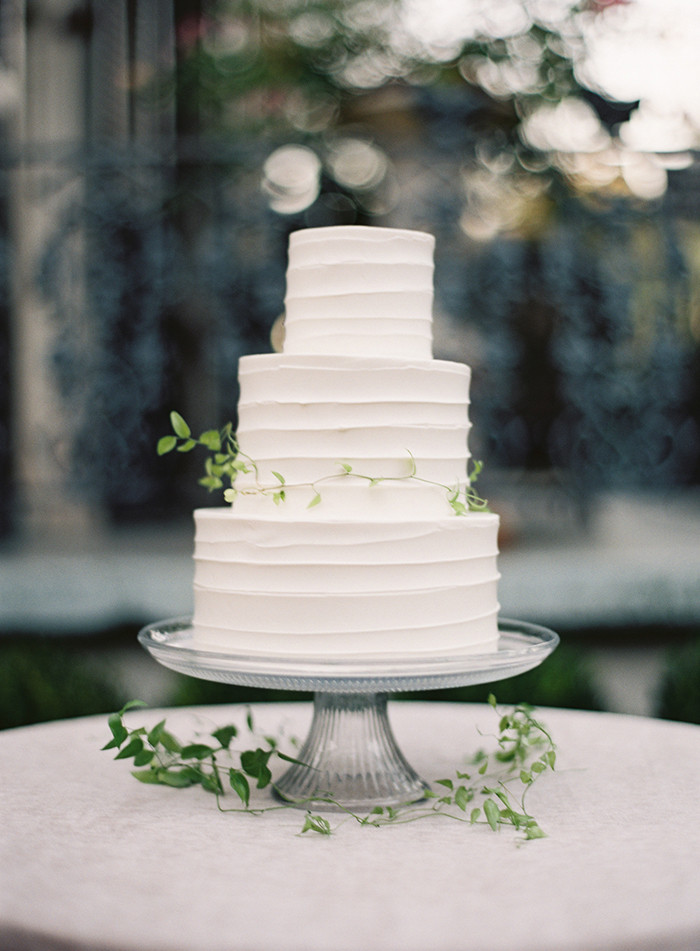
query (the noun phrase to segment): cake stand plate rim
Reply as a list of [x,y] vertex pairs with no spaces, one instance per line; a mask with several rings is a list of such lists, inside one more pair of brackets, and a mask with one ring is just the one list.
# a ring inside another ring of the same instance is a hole
[[549,629],[533,623],[499,618],[499,642],[496,650],[488,653],[451,651],[437,654],[375,655],[367,657],[344,655],[314,656],[276,655],[250,652],[228,653],[192,643],[191,617],[176,617],[147,625],[138,633],[138,640],[157,662],[175,671],[199,678],[240,685],[311,691],[367,693],[428,689],[482,683],[517,675],[538,666],[559,644],[559,635]]

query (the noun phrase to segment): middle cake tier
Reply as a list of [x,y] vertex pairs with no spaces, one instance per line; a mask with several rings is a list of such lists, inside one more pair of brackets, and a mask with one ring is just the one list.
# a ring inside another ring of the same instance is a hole
[[[302,492],[319,492],[325,501],[344,497],[345,517],[352,517],[355,504],[359,518],[383,505],[404,507],[419,488],[424,504],[436,503],[423,514],[449,514],[446,488],[464,487],[467,481],[470,371],[466,365],[445,361],[408,361],[384,358],[266,354],[242,357],[239,370],[240,395],[237,435],[240,452],[254,463],[249,472],[240,474],[236,484],[243,507],[247,491],[253,494],[258,487],[278,487],[283,478],[286,493]],[[349,469],[353,478],[344,478]],[[379,491],[367,494],[368,487]],[[396,493],[393,503],[387,496]]]

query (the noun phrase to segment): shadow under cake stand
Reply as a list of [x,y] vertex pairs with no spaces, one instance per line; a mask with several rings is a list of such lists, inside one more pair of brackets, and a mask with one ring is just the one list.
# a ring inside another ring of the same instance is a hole
[[390,693],[436,689],[492,682],[523,673],[539,665],[559,644],[558,634],[531,623],[500,619],[498,649],[484,654],[456,650],[439,654],[362,657],[340,656],[295,657],[247,653],[228,653],[194,644],[190,618],[178,618],[147,625],[137,637],[157,662],[172,670],[202,679],[245,686],[314,692],[313,721],[298,755],[301,765],[293,764],[274,785],[278,797],[306,808],[310,800],[330,799],[355,812],[420,800],[429,787],[406,760],[395,739],[388,719],[387,702]]

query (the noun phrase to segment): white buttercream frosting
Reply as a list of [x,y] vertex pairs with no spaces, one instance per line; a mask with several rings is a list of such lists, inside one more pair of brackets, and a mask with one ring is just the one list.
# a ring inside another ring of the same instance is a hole
[[433,254],[434,238],[422,232],[354,226],[340,226],[305,230],[293,233],[290,238],[285,305],[285,352],[291,354],[366,355],[430,359],[432,352]]
[[[243,357],[239,367],[240,397],[237,437],[242,456],[250,458],[249,471],[238,475],[234,507],[195,511],[194,638],[219,649],[295,654],[429,652],[459,649],[494,650],[497,639],[497,516],[487,513],[453,514],[450,494],[467,486],[470,370],[462,364],[431,359],[432,236],[423,233],[374,228],[342,227],[302,231],[291,235],[284,352]],[[275,504],[271,495],[283,488],[286,499]]]
[[241,358],[239,372],[240,389],[238,439],[241,452],[255,460],[257,471],[239,476],[238,488],[277,485],[274,472],[283,474],[288,484],[326,482],[346,464],[362,476],[398,478],[415,469],[418,476],[448,486],[465,483],[467,460],[469,370],[466,366],[442,361],[406,361],[386,358],[288,355],[284,353]]

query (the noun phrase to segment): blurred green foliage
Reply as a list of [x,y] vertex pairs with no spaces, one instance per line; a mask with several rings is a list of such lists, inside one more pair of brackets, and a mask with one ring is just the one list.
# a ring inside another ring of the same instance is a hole
[[687,643],[671,649],[667,655],[665,671],[658,689],[656,715],[661,718],[683,721],[700,725],[700,635],[696,634],[694,638]]
[[119,709],[126,699],[103,664],[89,660],[79,648],[68,646],[59,639],[28,636],[0,639],[0,729],[4,729],[53,720],[110,712]]
[[515,704],[524,702],[537,706],[559,707],[592,710],[605,709],[596,689],[593,674],[588,664],[585,648],[562,644],[543,664],[523,674],[495,682],[451,689],[407,694],[412,699],[467,702],[486,702],[490,693],[494,694],[501,704]]
[[453,34],[440,40],[425,38],[408,29],[400,14],[401,0],[220,0],[204,7],[196,0],[181,0],[176,4],[177,52],[174,72],[153,76],[140,93],[157,106],[177,102],[179,133],[238,134],[242,132],[269,135],[277,131],[311,139],[354,120],[354,106],[384,88],[425,89],[438,86],[467,90],[479,99],[471,119],[478,124],[481,141],[496,133],[522,145],[515,133],[531,105],[583,94],[573,61],[582,47],[581,8],[572,0],[539,11],[526,3],[516,12],[516,21],[467,11],[455,18]]

